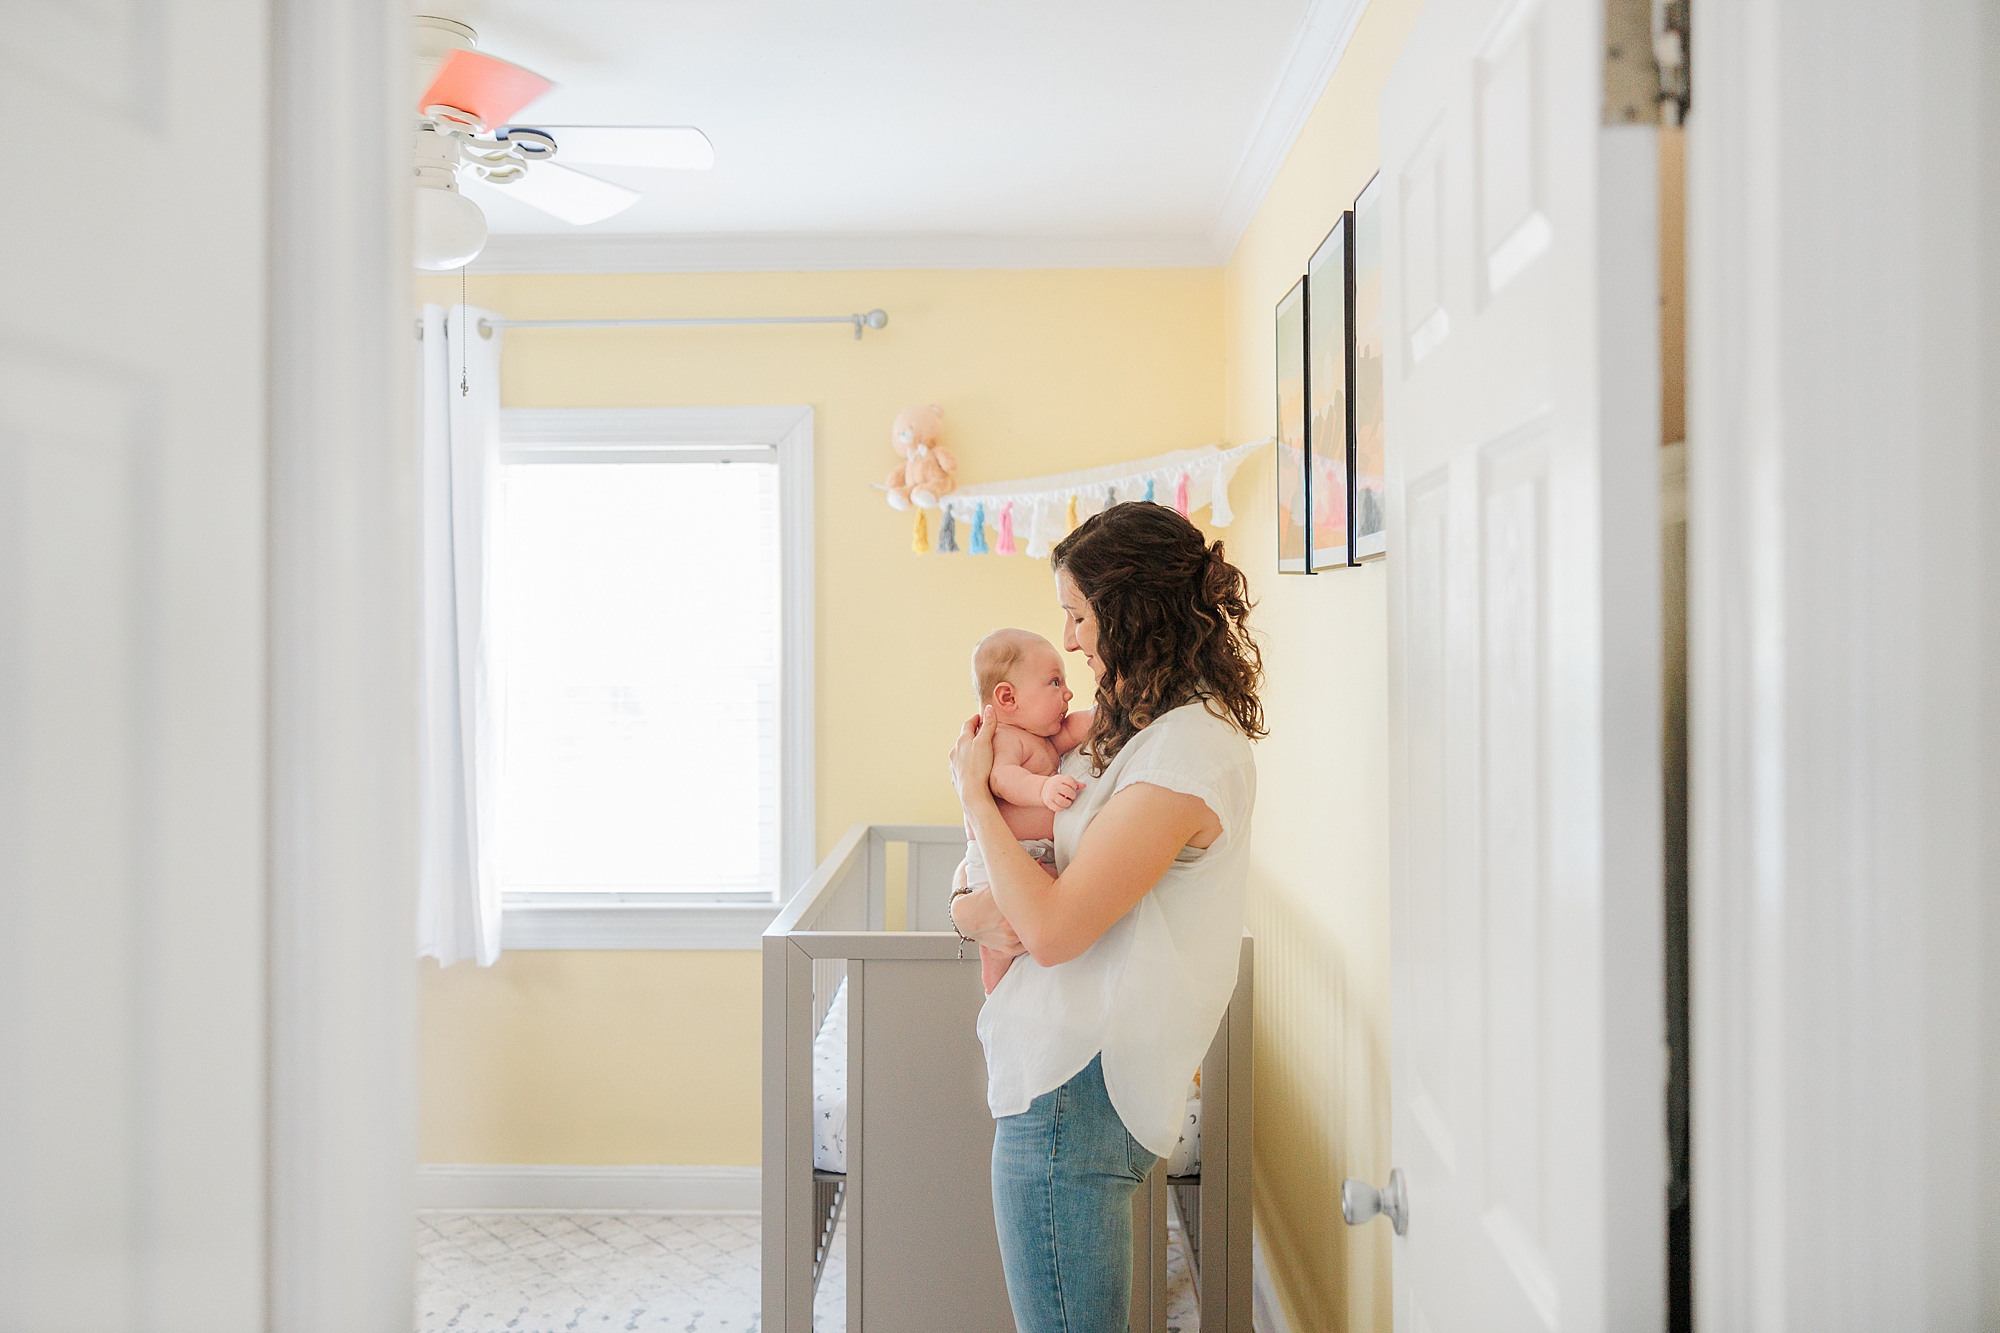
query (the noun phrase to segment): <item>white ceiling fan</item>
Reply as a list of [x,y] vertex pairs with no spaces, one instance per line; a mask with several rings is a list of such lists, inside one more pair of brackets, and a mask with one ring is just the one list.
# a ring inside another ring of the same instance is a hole
[[433,15],[415,18],[419,93],[415,137],[416,267],[441,271],[467,264],[484,246],[488,229],[480,207],[458,191],[459,172],[467,171],[566,223],[582,226],[613,216],[638,201],[641,193],[572,169],[565,163],[706,171],[714,162],[713,146],[698,128],[683,126],[574,126],[508,122],[554,85],[532,71],[477,51],[477,33],[467,24]]

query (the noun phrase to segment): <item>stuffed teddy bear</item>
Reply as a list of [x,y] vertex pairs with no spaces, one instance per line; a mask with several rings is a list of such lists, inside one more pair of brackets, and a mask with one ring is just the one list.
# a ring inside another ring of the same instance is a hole
[[956,458],[940,444],[942,408],[935,405],[903,409],[892,426],[892,446],[903,461],[891,470],[884,483],[890,508],[901,511],[913,503],[923,509],[936,508],[940,499],[955,489]]

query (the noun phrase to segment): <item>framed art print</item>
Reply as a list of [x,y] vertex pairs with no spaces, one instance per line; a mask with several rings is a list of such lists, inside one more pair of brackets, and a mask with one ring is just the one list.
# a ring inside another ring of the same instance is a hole
[[1351,563],[1350,532],[1352,457],[1351,254],[1351,214],[1343,214],[1309,261],[1306,284],[1309,409],[1306,433],[1307,487],[1310,514],[1309,567],[1314,571],[1344,567]]
[[1310,518],[1310,478],[1307,463],[1307,282],[1302,277],[1278,304],[1276,311],[1276,370],[1277,526],[1279,571],[1285,573],[1311,573],[1308,530]]
[[1385,555],[1386,454],[1383,365],[1384,339],[1381,192],[1381,180],[1378,174],[1358,196],[1352,213],[1352,396],[1353,410],[1351,556],[1356,563]]

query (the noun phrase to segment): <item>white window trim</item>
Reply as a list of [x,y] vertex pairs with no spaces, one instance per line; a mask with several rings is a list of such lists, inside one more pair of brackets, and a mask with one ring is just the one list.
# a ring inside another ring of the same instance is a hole
[[502,462],[643,461],[645,450],[697,451],[704,459],[778,459],[781,602],[780,651],[780,892],[769,901],[691,901],[675,895],[593,895],[588,901],[564,901],[549,893],[519,892],[503,896],[503,949],[753,950],[786,897],[810,875],[815,858],[814,663],[813,410],[809,405],[681,408],[506,409],[501,412],[500,437]]

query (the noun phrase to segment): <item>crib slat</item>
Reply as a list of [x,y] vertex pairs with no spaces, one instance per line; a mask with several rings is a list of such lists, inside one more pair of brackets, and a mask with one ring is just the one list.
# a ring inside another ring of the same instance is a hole
[[887,846],[888,841],[879,829],[871,826],[871,835],[867,844],[867,872],[865,918],[865,928],[872,931],[886,930]]

